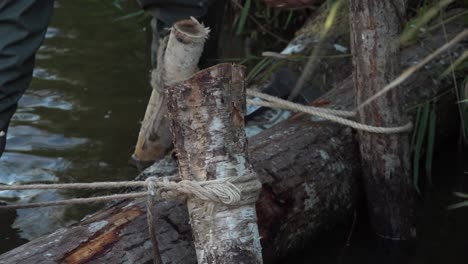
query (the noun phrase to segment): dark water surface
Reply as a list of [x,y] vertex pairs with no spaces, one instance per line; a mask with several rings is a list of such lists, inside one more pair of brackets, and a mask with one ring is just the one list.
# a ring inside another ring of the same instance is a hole
[[[38,54],[33,81],[30,88],[21,100],[18,112],[14,117],[8,137],[7,151],[0,160],[0,184],[29,183],[80,182],[133,179],[138,172],[127,165],[135,142],[150,90],[147,82],[149,66],[147,36],[142,25],[134,20],[115,22],[116,18],[138,10],[135,1],[126,1],[122,11],[112,5],[112,1],[81,0],[77,1],[56,0],[54,13],[45,41]],[[79,219],[98,207],[86,206],[74,206],[19,210],[7,213],[0,211],[0,253],[19,245],[29,240],[48,233]],[[84,196],[87,192],[51,191],[0,191],[0,202],[34,202]]]

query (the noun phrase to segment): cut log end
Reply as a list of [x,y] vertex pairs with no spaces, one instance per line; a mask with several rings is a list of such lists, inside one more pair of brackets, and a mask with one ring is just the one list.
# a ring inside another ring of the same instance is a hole
[[206,27],[194,18],[192,17],[191,19],[183,20],[178,22],[174,24],[172,30],[178,39],[179,40],[184,43],[188,43],[200,41],[205,41],[208,37],[210,30],[208,27]]
[[166,86],[189,78],[197,71],[197,65],[203,50],[204,43],[209,33],[209,29],[204,26],[194,19],[180,21],[174,24],[166,45],[160,47],[166,47],[166,49],[161,48],[158,52],[158,68],[152,72],[152,78],[151,82],[154,89],[150,98],[131,162],[139,168],[145,168],[149,164],[164,157],[172,148],[172,141],[167,118],[167,110],[164,90]]

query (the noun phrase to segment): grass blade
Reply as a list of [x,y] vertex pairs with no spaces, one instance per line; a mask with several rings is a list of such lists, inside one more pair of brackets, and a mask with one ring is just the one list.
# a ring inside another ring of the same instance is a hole
[[448,210],[459,209],[457,208],[467,207],[468,205],[468,201],[463,201],[465,202],[461,202],[453,204],[447,207]]
[[465,144],[468,144],[468,75],[464,80],[461,88],[459,101],[460,100],[458,107],[459,107],[461,113],[462,121],[461,119],[462,124],[461,126],[463,130],[463,138],[465,142]]
[[271,77],[271,76],[274,72],[285,64],[285,61],[277,61],[273,63],[272,62],[269,68],[265,70],[261,78],[261,81],[265,81],[269,78]]
[[283,29],[287,29],[287,28],[293,17],[294,10],[289,10],[288,16],[285,23],[283,27]]
[[254,67],[249,73],[246,78],[249,81],[256,77],[271,61],[272,60],[268,58],[264,58],[258,63],[254,66]]
[[243,64],[245,64],[251,60],[261,60],[265,58],[256,56],[251,55],[249,55],[247,56],[241,60],[240,60],[239,64],[245,65]]
[[123,16],[118,17],[113,20],[113,22],[116,22],[130,19],[136,17],[141,16],[139,15],[144,15],[144,11],[142,10],[138,10],[140,11],[133,12]]
[[414,152],[413,163],[413,181],[414,187],[419,195],[421,195],[421,192],[419,186],[419,167],[421,154],[422,150],[422,146],[424,141],[425,135],[426,130],[429,116],[430,104],[429,102],[426,102],[424,106],[424,110],[423,110],[417,135],[416,140],[416,144]]
[[113,3],[112,3],[115,8],[122,10],[123,8],[121,4],[121,0],[114,0]]
[[[444,77],[451,73],[453,71],[458,70],[456,69],[460,66],[462,65],[462,66],[462,70],[466,69],[467,65],[466,66],[467,61],[468,57],[468,50],[466,50],[462,55],[455,60],[455,62],[447,67],[439,77],[439,79]],[[462,64],[466,64],[464,65],[463,66]]]
[[454,195],[461,198],[467,198],[468,200],[468,194],[463,193],[459,192],[454,192]]
[[422,106],[417,106],[417,112],[416,116],[415,125],[412,135],[410,146],[410,151],[413,152],[415,147],[415,145],[416,135],[417,135],[420,122],[421,114],[422,110]]
[[420,12],[412,21],[408,22],[404,29],[402,34],[400,36],[400,43],[407,44],[411,42],[419,36],[420,29],[433,19],[438,13],[451,3],[456,0],[442,0],[428,8],[421,8]]
[[434,149],[434,145],[436,126],[436,103],[434,103],[432,109],[430,116],[429,121],[427,144],[426,155],[425,168],[426,174],[428,178],[429,183],[432,185],[432,165]]
[[236,33],[238,35],[242,34],[244,29],[247,18],[250,8],[251,4],[251,0],[246,0],[242,9]]

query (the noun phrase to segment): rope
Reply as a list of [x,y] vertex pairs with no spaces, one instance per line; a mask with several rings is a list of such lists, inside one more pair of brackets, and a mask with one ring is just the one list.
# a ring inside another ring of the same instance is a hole
[[247,95],[257,97],[271,102],[283,107],[288,107],[288,110],[295,110],[301,112],[312,114],[319,113],[325,113],[338,116],[348,117],[352,117],[356,115],[356,111],[350,111],[330,109],[303,105],[299,104],[273,96],[253,90],[247,88]]
[[22,204],[4,205],[0,205],[0,210],[5,209],[18,209],[35,208],[56,206],[71,205],[85,204],[102,202],[106,202],[116,200],[121,200],[138,198],[148,196],[147,192],[138,192],[134,193],[120,194],[111,195],[99,196],[87,198],[78,198],[56,201],[46,202],[28,203]]
[[148,230],[150,238],[152,244],[153,264],[162,264],[161,255],[159,249],[159,243],[158,243],[154,226],[154,194],[155,196],[157,186],[155,184],[155,180],[148,178],[145,182],[147,185],[147,193],[148,191],[146,203],[147,211],[147,220]]
[[147,218],[149,235],[152,242],[154,263],[158,264],[162,263],[155,231],[154,220],[154,206],[155,198],[168,200],[194,198],[208,202],[206,206],[212,210],[215,203],[227,205],[237,206],[255,203],[261,188],[261,184],[254,172],[247,175],[218,179],[207,181],[197,181],[181,180],[176,176],[160,177],[162,178],[150,177],[143,181],[109,182],[78,183],[62,184],[41,184],[19,185],[0,185],[0,190],[20,190],[43,189],[107,189],[127,187],[146,187],[147,192],[140,192],[91,197],[89,198],[79,198],[57,201],[21,204],[9,205],[0,205],[0,210],[5,209],[18,209],[43,207],[64,205],[85,204],[126,199],[132,199],[146,196]]
[[468,37],[468,29],[465,29],[454,37],[453,39],[442,46],[415,65],[408,68],[395,79],[378,92],[363,102],[353,111],[345,111],[321,108],[320,108],[293,103],[270,95],[265,94],[249,89],[247,91],[247,95],[257,97],[266,101],[261,102],[250,100],[246,101],[250,104],[273,108],[277,108],[301,112],[317,116],[360,130],[376,133],[390,134],[394,133],[409,132],[412,128],[412,123],[397,127],[380,127],[372,126],[349,120],[341,117],[350,117],[355,116],[357,111],[361,109],[394,88],[401,84],[417,71],[443,52],[447,50],[467,37]]
[[207,181],[199,181],[181,180],[176,176],[160,177],[162,178],[150,177],[144,181],[79,183],[61,184],[41,184],[19,185],[0,185],[0,191],[7,190],[57,189],[107,189],[127,187],[146,187],[147,191],[123,194],[119,194],[100,196],[85,198],[77,198],[58,201],[9,205],[0,205],[0,209],[18,209],[77,204],[82,204],[115,200],[120,200],[143,197],[148,195],[154,198],[169,200],[195,198],[205,201],[210,202],[236,206],[255,203],[261,184],[253,173],[249,175],[224,178]]
[[[143,187],[147,187],[148,183],[144,181],[123,181],[121,182],[103,182],[81,183],[77,183],[55,184],[39,184],[17,185],[0,185],[0,191],[7,190],[38,190],[53,189],[57,190],[64,189],[70,190],[75,189],[91,189],[89,190],[98,189],[107,189],[122,188]],[[166,176],[167,180],[178,181],[181,179],[177,176],[174,175],[170,176]],[[158,179],[163,179],[161,178],[155,178]]]
[[247,95],[257,97],[266,101],[255,101],[247,98],[247,103],[265,107],[285,109],[304,113],[316,116],[344,125],[360,130],[368,132],[384,134],[390,134],[406,132],[410,131],[413,126],[411,122],[403,126],[391,127],[378,127],[364,124],[344,118],[343,117],[349,117],[357,115],[355,111],[349,111],[329,109],[309,106],[295,103],[253,90],[247,89]]

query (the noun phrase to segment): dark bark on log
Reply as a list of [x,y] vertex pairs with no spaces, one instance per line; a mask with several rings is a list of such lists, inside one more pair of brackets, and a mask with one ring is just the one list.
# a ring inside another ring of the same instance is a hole
[[[345,219],[354,209],[354,182],[359,173],[359,162],[356,156],[357,146],[353,139],[351,129],[324,122],[312,122],[308,117],[291,123],[284,123],[251,139],[250,150],[252,163],[264,184],[262,192],[257,203],[257,211],[265,262],[271,262],[278,256],[282,256],[303,246],[305,242],[324,230],[333,227],[336,222]],[[121,203],[105,209],[77,224],[31,242],[0,256],[0,263],[50,263],[58,262],[73,263],[147,263],[152,259],[147,229],[144,198],[136,201]],[[195,251],[191,242],[191,235],[186,206],[173,202],[161,202],[156,205],[157,218],[156,227],[163,263],[196,263]],[[161,175],[170,175],[175,171],[167,171]],[[167,167],[159,164],[158,170]]]
[[[300,248],[309,240],[346,218],[353,210],[353,194],[355,190],[355,180],[361,174],[358,155],[358,147],[351,130],[328,122],[311,122],[313,118],[303,115],[296,116],[249,139],[249,149],[252,163],[263,184],[263,189],[256,206],[265,263],[273,263],[277,258]],[[57,263],[78,252],[86,252],[86,256],[82,260],[68,263],[151,263],[151,247],[147,230],[146,218],[145,199],[113,204],[76,224],[35,240],[1,255],[0,264],[15,263]],[[163,262],[168,263],[196,263],[196,257],[191,238],[191,233],[186,206],[175,202],[170,201],[158,203],[155,208],[158,215],[155,221]],[[408,80],[402,87],[403,93],[402,104],[406,107],[416,105],[451,87],[450,79],[436,80],[440,70],[447,66],[447,58],[442,57]],[[327,106],[351,110],[355,106],[351,78],[347,78],[336,88],[317,100],[319,102],[330,102]],[[420,60],[427,52],[426,47],[434,48],[444,43],[443,35],[436,35],[424,40],[425,47],[412,47],[402,52],[402,68],[412,64],[416,60]],[[174,162],[166,159],[159,162],[147,170],[140,177],[172,175],[177,171]],[[446,124],[438,123],[444,130],[458,132],[457,120],[446,115],[438,114]],[[456,26],[447,28],[449,38],[465,27],[462,22]],[[465,47],[459,44],[456,49],[459,55]],[[450,101],[449,106],[456,107],[455,101]]]
[[[261,195],[257,204],[257,211],[265,262],[271,262],[276,258],[301,247],[308,240],[324,230],[333,227],[336,222],[344,219],[354,210],[353,201],[354,181],[359,173],[359,163],[355,155],[357,148],[350,129],[327,123],[317,123],[305,118],[299,122],[285,123],[268,132],[252,139],[250,148],[252,163],[264,185]],[[57,262],[72,263],[148,263],[152,258],[146,222],[146,212],[144,198],[131,202],[123,202],[105,209],[77,224],[31,242],[0,256],[0,263],[53,263]],[[155,208],[157,214],[156,227],[163,263],[196,263],[195,253],[191,240],[191,231],[188,221],[187,209],[185,205],[170,201],[158,203]],[[157,170],[166,169],[161,175],[169,175],[175,173],[176,165],[166,166],[160,162]]]
[[[371,133],[358,131],[364,183],[371,225],[375,233],[384,238],[398,240],[412,239],[416,237],[415,216],[415,202],[416,194],[410,176],[410,164],[409,133],[385,134]],[[353,56],[353,80],[357,103],[359,105],[378,92],[397,76],[399,72],[399,43],[398,39],[401,28],[399,18],[406,10],[404,0],[390,1],[358,0],[350,0],[350,6],[351,44]],[[402,90],[394,89],[359,110],[358,114],[360,122],[365,124],[382,127],[392,127],[401,126],[408,123],[408,119],[404,116],[401,101]]]

